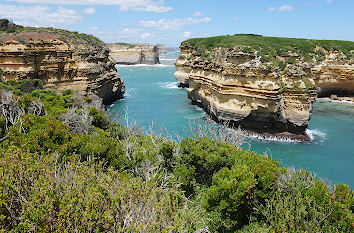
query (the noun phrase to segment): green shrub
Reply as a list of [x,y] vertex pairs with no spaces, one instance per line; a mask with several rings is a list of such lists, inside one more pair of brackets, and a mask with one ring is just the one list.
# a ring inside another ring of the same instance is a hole
[[93,116],[92,125],[94,126],[105,130],[109,128],[110,123],[108,117],[101,111],[93,107],[89,107],[89,114],[92,118]]
[[11,231],[18,232],[90,232],[158,232],[162,230],[169,232],[194,232],[204,226],[204,218],[201,210],[196,207],[189,208],[189,203],[177,186],[164,174],[157,175],[148,181],[109,169],[104,171],[101,165],[94,165],[90,163],[82,163],[77,160],[62,164],[57,162],[57,156],[51,153],[40,156],[36,153],[30,153],[12,146],[5,151],[0,151],[0,227],[2,231],[7,232]]
[[288,64],[295,64],[296,62],[296,58],[294,57],[290,57],[286,60]]
[[9,135],[9,139],[13,144],[18,146],[33,153],[40,152],[48,152],[52,151],[61,153],[66,151],[67,143],[70,142],[72,136],[67,126],[59,121],[47,116],[41,117],[33,115],[25,115],[23,118],[23,125],[18,124],[10,128]]
[[347,185],[339,184],[332,189],[326,184],[317,179],[310,172],[301,170],[297,171],[289,170],[287,173],[281,176],[276,185],[276,189],[270,198],[266,200],[266,204],[259,209],[266,222],[273,228],[275,232],[353,232],[354,213],[353,215],[354,192]]
[[10,80],[5,82],[1,82],[1,87],[7,90],[11,90],[14,94],[20,96],[26,93],[30,93],[35,90],[44,88],[43,87],[43,82],[39,79],[26,79],[17,81],[14,80]]
[[213,176],[212,181],[212,185],[206,190],[204,204],[203,204],[207,211],[211,213],[212,219],[212,226],[217,230],[223,232],[233,232],[245,225],[248,224],[250,215],[255,207],[256,203],[262,202],[268,198],[271,194],[272,188],[279,172],[279,164],[273,160],[267,157],[261,156],[249,151],[243,151],[237,150],[230,155],[230,161],[231,167],[224,167]]
[[227,165],[228,157],[234,149],[230,144],[216,142],[206,138],[201,138],[196,140],[190,139],[185,139],[181,142],[180,149],[180,155],[177,159],[177,163],[174,169],[174,173],[179,181],[182,185],[182,189],[186,191],[187,195],[193,194],[196,186],[201,185],[205,185],[207,186],[211,184],[212,177],[214,173],[215,173],[223,167]]
[[1,114],[0,115],[0,139],[4,137],[6,134],[6,121],[5,117]]
[[127,128],[116,123],[110,122],[109,129],[109,130],[111,137],[115,138],[119,140],[122,140],[128,132],[128,130]]
[[285,70],[286,66],[286,64],[282,61],[278,61],[277,64],[280,70]]
[[63,91],[62,94],[64,96],[71,95],[75,92],[73,90],[67,89]]
[[72,104],[68,103],[67,99],[64,97],[51,90],[36,90],[31,93],[31,96],[38,98],[40,98],[41,102],[44,104],[44,108],[48,115],[53,117],[55,118],[57,117],[61,114],[66,112],[68,107]]

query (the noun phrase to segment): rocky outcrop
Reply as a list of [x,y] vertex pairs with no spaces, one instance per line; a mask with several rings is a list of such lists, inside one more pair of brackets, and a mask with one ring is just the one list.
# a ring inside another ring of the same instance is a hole
[[354,96],[354,56],[350,60],[344,55],[340,52],[336,51],[324,51],[326,54],[326,59],[322,62],[316,65],[312,68],[313,74],[313,78],[315,82],[319,89],[318,97],[329,97],[333,94],[343,97],[347,97]]
[[339,97],[336,95],[332,94],[330,97],[330,100],[333,101],[347,102],[351,102],[354,103],[354,97]]
[[93,93],[103,98],[104,103],[108,104],[122,97],[125,90],[123,82],[116,70],[115,64],[109,56],[109,49],[101,42],[96,38],[83,34],[73,33],[66,30],[25,28],[19,32],[1,34],[0,55],[0,67],[4,72],[4,78],[7,80],[16,80],[30,78],[38,78],[44,81],[44,87],[52,90],[61,91],[69,89],[86,93]]
[[[315,81],[324,82],[323,74],[329,71],[334,72],[337,66],[323,67],[316,74],[318,78],[314,79],[314,70],[312,70],[316,63],[320,63],[319,56],[314,55],[312,61],[305,61],[304,57],[293,51],[283,51],[282,56],[273,56],[269,58],[268,52],[261,51],[244,44],[231,46],[204,47],[194,41],[187,41],[180,44],[181,54],[175,63],[176,69],[175,76],[181,87],[188,87],[188,96],[194,103],[203,107],[214,120],[221,122],[228,122],[231,127],[241,126],[243,129],[265,135],[274,134],[281,137],[294,138],[300,140],[309,140],[305,132],[311,117],[313,104],[318,92]],[[348,80],[352,80],[353,73],[341,76]],[[328,53],[327,59],[322,64],[331,64],[328,60],[333,53]]]
[[167,53],[166,47],[162,45],[140,44],[135,44],[117,43],[115,44],[108,44],[110,51],[110,55],[114,60],[116,64],[126,64],[130,65],[141,64],[160,64],[159,54],[163,53]]

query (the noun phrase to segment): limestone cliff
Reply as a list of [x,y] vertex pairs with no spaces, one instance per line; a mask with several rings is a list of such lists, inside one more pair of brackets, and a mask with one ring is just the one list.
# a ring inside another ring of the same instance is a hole
[[[197,39],[193,39],[183,42],[180,47],[181,53],[175,64],[176,68],[175,76],[181,86],[188,87],[188,97],[196,104],[202,106],[216,121],[227,121],[233,127],[240,125],[245,129],[264,134],[276,134],[282,137],[291,137],[301,140],[308,140],[305,131],[312,114],[312,107],[318,92],[316,83],[326,83],[323,74],[333,77],[328,73],[333,72],[339,67],[329,61],[335,52],[342,54],[345,64],[350,63],[349,57],[352,53],[353,42],[345,42],[350,48],[345,48],[346,55],[341,51],[322,52],[323,47],[317,47],[317,42],[305,40],[278,38],[270,38],[253,35],[237,35],[231,36]],[[353,78],[353,69],[345,68],[342,77],[351,83]],[[314,68],[320,66],[319,72],[315,73]]]
[[87,93],[93,93],[103,98],[104,103],[108,104],[122,97],[125,90],[123,82],[116,70],[115,64],[109,56],[109,49],[105,46],[103,42],[92,36],[69,31],[50,28],[46,29],[30,28],[23,28],[13,32],[2,32],[0,35],[0,67],[4,72],[4,78],[7,80],[16,80],[30,78],[38,78],[44,81],[45,88],[61,91],[66,89],[70,89]]
[[332,95],[337,95],[343,97],[354,97],[354,59],[353,55],[349,60],[343,53],[336,51],[324,51],[326,55],[326,59],[320,63],[315,65],[312,69],[313,74],[313,78],[316,84],[319,88],[318,97],[329,97]]
[[114,60],[118,64],[126,64],[130,65],[139,64],[160,64],[159,58],[159,54],[168,52],[167,51],[166,47],[162,45],[139,44],[114,43],[116,44],[108,44],[110,51],[110,55]]

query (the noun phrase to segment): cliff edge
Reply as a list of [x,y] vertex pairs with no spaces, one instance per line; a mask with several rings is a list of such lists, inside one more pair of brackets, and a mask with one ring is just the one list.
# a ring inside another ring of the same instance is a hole
[[65,30],[50,28],[41,28],[14,26],[10,24],[7,20],[2,20],[0,35],[0,67],[3,71],[5,80],[17,80],[30,78],[36,78],[40,79],[45,83],[44,87],[52,90],[61,91],[69,89],[86,93],[92,93],[96,94],[102,98],[105,104],[109,104],[122,97],[125,91],[124,84],[115,67],[115,64],[109,56],[109,50],[107,46],[97,38],[90,35],[82,34]]
[[160,64],[159,54],[163,53],[167,53],[167,48],[163,45],[139,44],[116,43],[114,44],[108,44],[110,51],[110,55],[114,60],[118,64],[125,64],[129,65],[142,64]]
[[347,41],[322,41],[299,39],[265,37],[257,35],[240,34],[232,36],[223,36],[208,38],[198,38],[185,41],[180,46],[181,54],[175,62],[176,70],[175,76],[181,87],[188,87],[188,96],[194,103],[203,107],[216,121],[227,122],[233,127],[240,126],[245,129],[266,135],[275,134],[281,137],[294,138],[300,140],[308,140],[305,130],[311,117],[313,104],[319,92],[329,96],[333,91],[337,94],[353,93],[353,59],[354,43]]

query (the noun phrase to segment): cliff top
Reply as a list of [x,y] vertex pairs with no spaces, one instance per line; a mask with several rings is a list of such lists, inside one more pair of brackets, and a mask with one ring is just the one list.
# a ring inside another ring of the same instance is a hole
[[164,45],[160,44],[156,44],[140,43],[132,43],[119,42],[115,43],[111,43],[106,45],[117,48],[136,50],[147,49],[151,49],[158,48],[160,52],[167,53],[167,49]]
[[316,61],[323,60],[327,51],[333,50],[340,51],[349,59],[354,58],[354,42],[350,41],[328,40],[299,39],[295,38],[268,37],[252,34],[236,34],[232,36],[227,35],[205,38],[194,38],[182,42],[182,46],[189,44],[196,48],[202,55],[207,50],[212,50],[216,48],[232,48],[245,53],[254,53],[258,56],[261,56],[262,62],[265,62],[274,60],[278,57],[302,57],[305,61],[310,62],[316,60]]
[[83,33],[74,32],[62,29],[38,27],[25,27],[17,25],[13,23],[6,19],[0,19],[0,44],[9,41],[14,40],[22,44],[30,42],[52,40],[57,39],[62,41],[68,44],[72,44],[77,47],[78,45],[89,48],[102,48],[106,46],[101,40],[94,36]]

